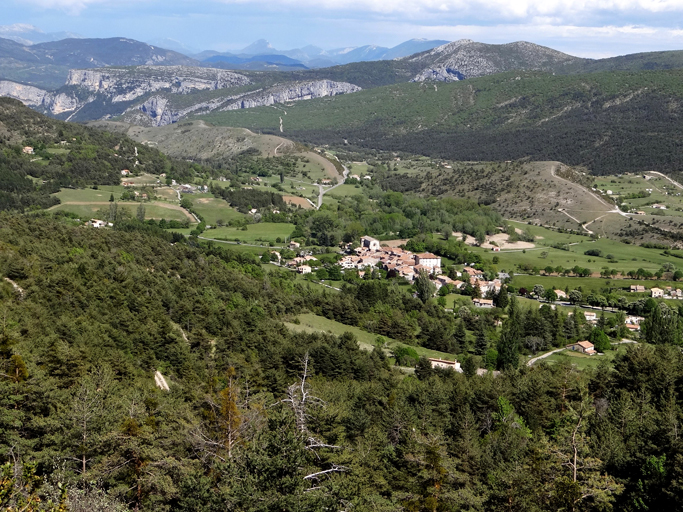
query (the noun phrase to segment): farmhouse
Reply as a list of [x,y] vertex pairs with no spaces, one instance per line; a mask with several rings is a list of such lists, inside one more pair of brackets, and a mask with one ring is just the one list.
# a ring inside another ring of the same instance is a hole
[[486,308],[488,309],[493,308],[493,300],[489,299],[482,299],[476,298],[472,300],[472,301],[475,307]]
[[296,249],[300,248],[300,244],[299,243],[294,241],[290,241],[289,245],[290,249]]
[[554,292],[556,295],[558,299],[565,299],[565,301],[568,297],[565,291],[558,289],[554,290]]
[[664,290],[663,290],[659,288],[655,287],[650,290],[652,298],[662,298],[664,294]]
[[645,292],[645,287],[642,285],[631,285],[630,288],[630,292],[634,292],[639,293]]
[[121,169],[121,174],[122,176],[126,176],[130,175],[130,171],[126,169],[122,170]]
[[22,151],[24,154],[30,154],[30,155],[34,154],[34,148],[29,146],[27,146],[23,148]]
[[660,204],[654,204],[651,207],[654,209],[658,209],[665,210],[668,208],[664,205]]
[[105,227],[109,224],[107,222],[102,220],[96,219],[92,219],[86,223],[87,225],[96,228],[100,228]]
[[577,351],[589,355],[594,355],[597,353],[594,349],[594,345],[588,341],[580,341],[573,344],[568,345],[565,347],[569,350]]
[[449,369],[453,370],[457,372],[462,372],[461,365],[459,361],[455,360],[451,361],[434,358],[429,358],[430,363],[432,368],[436,368]]
[[311,267],[307,265],[302,265],[297,267],[297,272],[301,274],[310,274],[312,271]]
[[597,314],[594,312],[584,312],[584,315],[587,322],[596,322],[597,320]]

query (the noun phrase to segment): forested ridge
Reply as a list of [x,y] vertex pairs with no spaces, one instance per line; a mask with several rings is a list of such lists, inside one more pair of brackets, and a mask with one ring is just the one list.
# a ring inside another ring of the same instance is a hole
[[[198,173],[212,172],[209,168],[183,161],[169,158],[157,150],[135,142],[127,137],[49,118],[22,105],[19,101],[8,98],[0,98],[0,210],[24,211],[28,209],[47,208],[59,203],[58,199],[50,195],[64,187],[79,187],[97,185],[119,185],[121,181],[121,171],[127,169],[134,174],[149,173],[165,173],[170,177],[180,180],[192,178]],[[32,153],[27,154],[22,151],[25,146],[31,148]]]
[[[681,69],[661,71],[616,71],[570,75],[517,71],[443,84],[395,84],[351,94],[302,102],[289,108],[285,131],[288,137],[316,145],[329,144],[349,148],[401,151],[460,161],[504,161],[528,157],[534,160],[558,160],[570,165],[584,165],[598,175],[654,170],[672,174],[681,170],[679,132],[683,91],[680,86]],[[262,108],[243,111],[213,113],[202,117],[213,123],[279,133],[279,118],[272,109]]]
[[[581,372],[565,364],[510,368],[497,377],[435,371],[419,363],[414,377],[390,368],[382,350],[361,351],[352,335],[292,334],[281,322],[335,296],[293,279],[291,273],[263,268],[254,257],[190,241],[173,243],[130,221],[112,230],[86,229],[59,217],[1,215],[0,268],[5,279],[1,285],[0,457],[6,465],[4,480],[3,507],[40,495],[44,507],[50,499],[70,510],[484,510],[609,510],[676,509],[681,490],[680,390],[683,362],[679,349],[668,345],[633,347],[616,359],[613,370],[606,364]],[[408,317],[435,328],[459,323],[428,300],[409,298],[381,281],[369,281],[346,299],[378,314],[399,298]],[[514,304],[500,338],[521,343],[520,317]],[[168,392],[154,385],[156,370],[168,381]]]

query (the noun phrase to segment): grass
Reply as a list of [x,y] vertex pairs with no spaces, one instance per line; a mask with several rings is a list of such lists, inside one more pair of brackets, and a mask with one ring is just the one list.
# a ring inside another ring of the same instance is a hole
[[595,368],[602,360],[606,360],[611,363],[618,354],[626,353],[627,348],[627,344],[616,345],[614,350],[607,351],[604,355],[599,355],[589,356],[574,351],[566,350],[552,355],[542,360],[550,364],[555,364],[566,361],[576,366],[578,369],[583,370],[589,368]]
[[[647,280],[612,279],[552,276],[515,275],[512,280],[512,285],[517,288],[523,287],[530,291],[537,284],[542,285],[546,290],[551,288],[564,290],[568,287],[571,290],[581,287],[585,293],[591,292],[598,292],[605,288],[622,289],[627,289],[633,284],[646,286],[646,289],[656,287],[663,288],[667,286],[671,286],[675,288],[679,288],[683,287],[683,283],[679,282]],[[629,293],[628,297],[638,298],[641,294],[633,294]]]
[[226,223],[233,219],[244,218],[245,216],[232,207],[224,200],[208,195],[203,194],[199,197],[193,196],[191,198],[194,210],[204,218],[207,224],[214,226],[217,224],[217,220],[221,220]]
[[338,197],[342,198],[355,195],[362,195],[365,189],[360,186],[343,184],[337,187],[333,190],[325,195],[325,197],[329,196],[332,198]]
[[[90,219],[100,210],[109,211],[109,202],[105,204],[87,204],[83,205],[69,204],[61,204],[49,209],[52,211],[66,211],[74,213],[78,215],[83,219]],[[146,218],[158,220],[165,219],[182,221],[188,217],[182,211],[163,207],[152,202],[153,203],[145,203]],[[133,218],[136,214],[139,203],[129,202],[119,202],[118,207],[127,210]]]
[[255,243],[265,241],[275,244],[278,237],[283,239],[290,236],[295,227],[293,224],[285,223],[265,223],[254,224],[248,225],[246,232],[239,228],[229,227],[223,227],[210,230],[204,233],[204,236],[212,238],[223,238],[227,240],[238,240],[249,243]]
[[[373,349],[378,335],[370,333],[354,326],[350,326],[319,316],[312,314],[303,314],[298,316],[299,324],[291,323],[284,324],[289,328],[297,332],[327,332],[339,336],[346,332],[349,332],[355,335],[359,343],[360,348],[368,351]],[[410,346],[412,348],[421,356],[433,358],[453,359],[453,355],[416,346]],[[387,345],[391,348],[402,346],[409,346],[393,339],[384,337],[387,341]]]
[[[660,269],[664,263],[672,263],[676,266],[682,266],[678,259],[664,254],[661,250],[649,249],[636,245],[628,244],[604,237],[594,241],[590,237],[557,232],[543,227],[527,225],[519,222],[510,222],[514,227],[528,231],[536,237],[542,237],[535,240],[536,247],[532,249],[496,252],[478,247],[471,247],[472,252],[478,253],[489,259],[497,257],[499,261],[497,268],[511,270],[520,265],[530,265],[542,269],[547,266],[571,268],[577,265],[583,268],[588,268],[595,272],[599,272],[605,267],[625,272],[641,268],[654,272]],[[583,253],[589,250],[600,250],[603,256],[589,256]],[[575,244],[569,246],[567,251],[550,247],[555,244]],[[614,258],[608,259],[608,254]]]
[[113,192],[115,199],[118,199],[125,189],[123,186],[103,185],[96,190],[90,188],[78,189],[69,189],[65,188],[54,194],[55,197],[59,198],[62,203],[69,202],[97,202],[108,201]]

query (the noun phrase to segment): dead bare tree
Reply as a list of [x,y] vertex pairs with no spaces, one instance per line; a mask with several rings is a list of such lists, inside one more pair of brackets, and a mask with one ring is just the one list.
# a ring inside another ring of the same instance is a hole
[[[279,402],[288,405],[294,414],[297,429],[303,438],[306,449],[311,451],[319,461],[321,457],[316,450],[324,448],[333,449],[338,449],[339,446],[328,444],[309,431],[308,424],[310,417],[310,410],[327,406],[325,401],[311,394],[307,381],[309,374],[310,359],[307,351],[302,361],[302,373],[299,381],[291,385],[287,390],[287,397]],[[332,463],[330,468],[312,473],[304,476],[304,480],[318,480],[321,476],[333,473],[347,471],[346,467]]]

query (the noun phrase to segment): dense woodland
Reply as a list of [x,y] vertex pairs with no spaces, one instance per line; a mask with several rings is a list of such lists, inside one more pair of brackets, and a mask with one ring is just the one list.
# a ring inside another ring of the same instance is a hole
[[[134,146],[125,138],[45,119],[8,100],[0,100],[0,188],[8,199],[0,207],[0,229],[0,506],[6,510],[113,511],[307,511],[336,510],[420,512],[678,510],[683,494],[683,396],[683,313],[649,299],[623,305],[631,312],[644,315],[643,342],[582,371],[568,363],[526,365],[528,355],[588,338],[602,351],[625,334],[623,312],[588,325],[577,308],[571,316],[548,305],[525,307],[513,295],[527,292],[503,286],[490,311],[455,304],[449,309],[426,274],[411,284],[377,269],[360,278],[349,271],[337,292],[306,281],[249,254],[197,239],[199,227],[188,237],[165,230],[161,223],[113,215],[111,229],[86,228],[69,215],[34,211],[64,179],[78,181],[119,178],[118,157],[134,158]],[[422,199],[381,179],[362,194],[340,199],[337,207],[263,214],[268,221],[294,223],[293,236],[323,247],[356,242],[361,234],[409,238],[408,250],[434,252],[456,263],[476,264],[490,279],[497,269],[450,235],[455,229],[480,239],[506,225],[500,214],[472,199]],[[171,160],[150,148],[138,148],[139,164],[178,180],[258,169],[263,173],[293,172],[294,160],[278,165],[241,154],[218,170]],[[307,333],[294,329],[302,313],[312,313],[377,335],[374,345],[360,344],[353,334]],[[256,190],[234,192],[214,187],[213,192],[240,207],[282,208],[277,196]],[[433,369],[415,350],[433,349],[462,362],[463,373]],[[21,145],[30,142],[46,163],[31,162],[21,151]],[[571,291],[572,302],[604,304],[598,296],[583,297]],[[46,149],[65,139],[68,153],[50,153]],[[333,272],[335,258],[322,258],[325,272]],[[530,293],[553,299],[540,288]],[[423,233],[444,233],[444,241]],[[477,295],[471,285],[462,292]]]
[[[283,271],[267,271],[254,257],[190,241],[173,244],[132,221],[110,231],[71,226],[67,218],[4,215],[0,227],[0,268],[6,279],[0,287],[2,302],[0,456],[7,464],[4,476],[3,506],[20,503],[37,496],[74,510],[441,510],[610,510],[677,509],[681,493],[680,388],[683,366],[680,350],[659,336],[652,339],[655,346],[632,346],[610,366],[580,372],[566,365],[528,367],[505,362],[498,377],[435,371],[418,361],[415,377],[391,368],[383,350],[361,351],[352,335],[293,334],[280,322],[306,310],[334,311],[338,299],[358,306],[360,315],[393,311],[420,326],[420,332],[430,340],[445,330],[447,339],[455,339],[461,322],[432,303],[378,281],[363,281],[341,294],[323,293]],[[550,309],[524,312],[511,300],[499,339],[493,345],[505,361],[533,335],[565,336]],[[155,386],[155,370],[168,381],[168,392]]]

